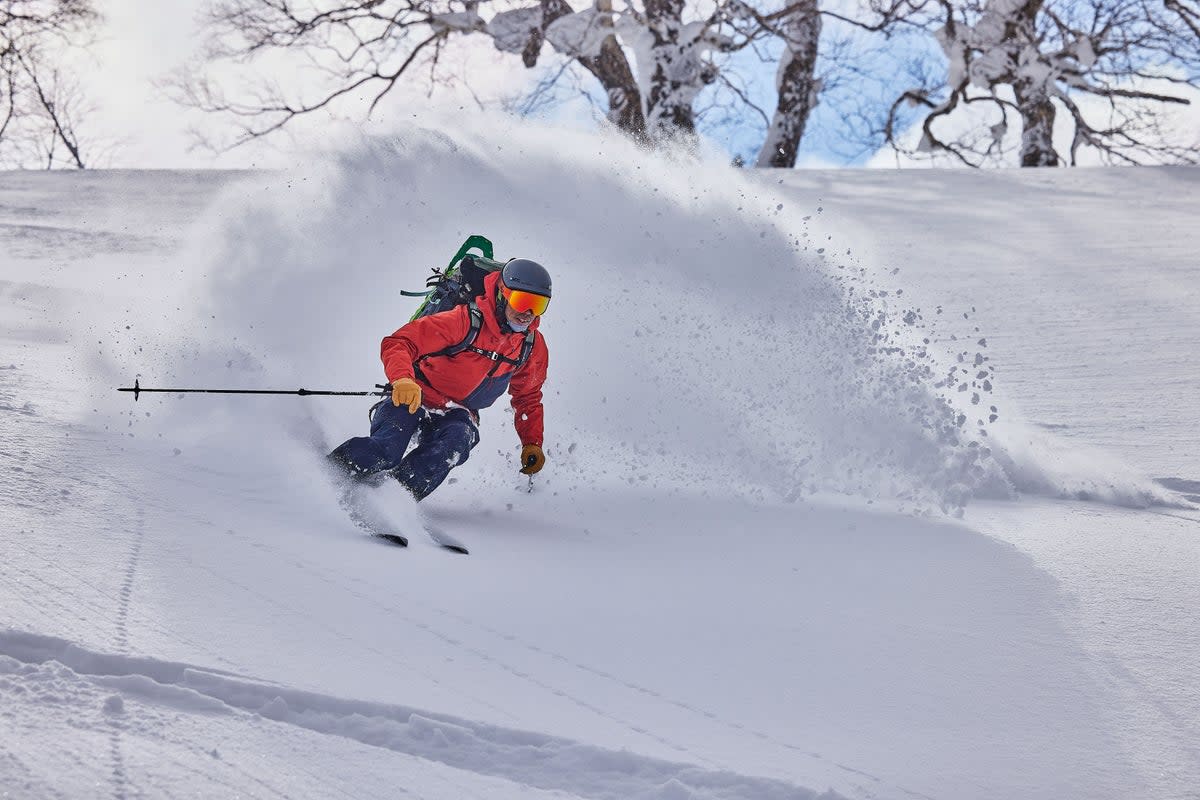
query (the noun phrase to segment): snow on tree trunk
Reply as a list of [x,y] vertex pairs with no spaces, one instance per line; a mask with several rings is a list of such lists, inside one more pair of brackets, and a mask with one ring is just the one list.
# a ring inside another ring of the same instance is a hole
[[548,41],[561,52],[573,56],[596,77],[606,91],[609,106],[606,118],[620,130],[642,142],[646,137],[646,122],[642,104],[642,94],[631,66],[615,34],[611,0],[596,0],[594,7],[578,14],[572,13],[565,0],[542,0]]
[[[936,35],[948,59],[948,83],[965,97],[968,85],[989,93],[1003,113],[1007,104],[1000,99],[999,87],[1011,87],[1022,124],[1020,158],[1021,166],[1057,166],[1060,162],[1052,144],[1056,110],[1053,101],[1057,81],[1070,65],[1064,63],[1065,55],[1042,51],[1044,35],[1038,31],[1038,23],[1045,0],[987,0],[973,24],[951,18]],[[1007,128],[1007,119],[1003,118],[992,126],[992,142],[999,142]],[[956,93],[952,103],[945,104],[930,116],[947,114],[960,100]],[[1074,64],[1083,64],[1070,52]],[[943,149],[953,149],[942,143]]]
[[602,42],[599,54],[592,58],[581,58],[580,62],[599,79],[607,92],[609,105],[607,119],[619,129],[639,140],[646,139],[646,121],[642,106],[642,97],[636,79],[627,59],[615,36],[610,35]]
[[528,68],[535,66],[544,39],[542,34],[545,12],[543,7],[527,7],[497,13],[487,24],[485,31],[492,38],[494,46],[500,51],[521,54],[524,65]]
[[613,34],[612,13],[595,8],[590,8],[583,11],[558,15],[546,22],[544,30],[546,39],[560,52],[574,55],[578,57],[596,57],[604,40]]
[[755,166],[790,168],[795,166],[798,149],[810,114],[817,104],[821,81],[814,75],[822,24],[816,0],[802,0],[781,25],[786,45],[777,73],[777,107]]
[[694,100],[703,88],[716,79],[716,70],[704,59],[709,44],[704,40],[705,28],[703,23],[682,23],[685,0],[645,0],[645,21],[638,44],[634,44],[635,55],[645,92],[647,134],[652,141],[695,140]]
[[1020,156],[1022,167],[1058,166],[1058,158],[1053,146],[1053,133],[1055,110],[1051,97],[1057,75],[1039,51],[1037,22],[1044,0],[1028,0],[1016,11],[1012,26],[1023,47],[1015,57],[1016,65],[1011,81],[1022,122],[1022,138]]
[[593,8],[576,14],[566,0],[542,0],[540,5],[502,12],[495,15],[486,28],[498,50],[521,54],[526,67],[535,67],[543,42],[549,42],[559,53],[574,58],[598,80],[605,91],[608,99],[607,119],[620,130],[640,140],[645,138],[646,131],[641,94],[632,69],[613,31],[611,5],[608,0],[599,0]]
[[1022,134],[1020,154],[1021,167],[1055,167],[1059,165],[1059,160],[1053,145],[1053,132],[1055,116],[1055,108],[1048,94],[1046,85],[1036,80],[1019,79],[1014,85],[1015,96],[1022,120]]
[[[630,9],[615,16],[610,0],[595,0],[593,7],[575,13],[566,0],[541,0],[539,6],[497,13],[486,26],[498,49],[522,54],[527,66],[535,65],[542,43],[547,41],[558,52],[575,59],[598,79],[608,95],[608,121],[639,140],[657,144],[677,141],[694,142],[696,135],[693,105],[700,92],[717,78],[717,69],[706,57],[713,45],[706,22],[682,22],[687,0],[646,0],[644,16]],[[633,53],[636,74],[626,54],[626,47]],[[794,122],[785,129],[795,130]],[[791,86],[791,79],[780,79]]]

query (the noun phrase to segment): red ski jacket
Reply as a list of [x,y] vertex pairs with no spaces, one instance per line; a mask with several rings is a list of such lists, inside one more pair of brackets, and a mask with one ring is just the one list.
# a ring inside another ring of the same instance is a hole
[[[469,307],[463,304],[448,311],[418,318],[406,324],[381,342],[381,358],[389,382],[412,377],[422,388],[422,405],[432,408],[444,407],[452,403],[468,408],[474,413],[493,404],[507,389],[512,398],[515,427],[522,444],[543,444],[543,422],[542,387],[547,374],[548,350],[535,318],[531,326],[535,337],[531,355],[518,370],[512,365],[469,350],[450,356],[425,357],[462,342],[470,329]],[[501,330],[493,300],[496,296],[499,272],[485,278],[483,295],[476,300],[483,322],[473,346],[515,360],[520,356],[526,333],[506,333]]]

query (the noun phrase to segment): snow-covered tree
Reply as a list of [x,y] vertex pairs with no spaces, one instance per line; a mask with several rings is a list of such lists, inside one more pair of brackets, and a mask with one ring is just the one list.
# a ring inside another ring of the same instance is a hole
[[79,114],[82,108],[82,95],[69,72],[58,61],[66,48],[86,42],[99,19],[90,0],[0,0],[0,163],[10,166],[28,166],[35,163],[50,167],[62,162],[83,169],[85,161],[79,133]]
[[783,52],[778,64],[776,85],[777,103],[765,140],[756,161],[758,167],[794,167],[797,153],[812,110],[816,106],[822,86],[816,71],[822,28],[822,19],[817,0],[800,0],[784,7],[771,18],[762,19],[764,29],[774,33],[783,43]]
[[615,9],[610,0],[597,0],[578,11],[565,0],[502,0],[488,5],[486,20],[475,0],[215,0],[208,19],[209,43],[203,57],[208,66],[222,62],[266,64],[282,54],[300,54],[323,75],[320,82],[263,81],[252,91],[229,94],[211,74],[197,68],[175,82],[184,103],[231,118],[239,127],[228,147],[275,132],[297,117],[365,93],[368,112],[403,80],[420,81],[430,88],[453,78],[455,65],[445,52],[466,38],[490,37],[497,51],[519,55],[526,67],[535,67],[548,55],[562,65],[549,72],[552,83],[577,66],[596,79],[606,101],[605,116],[613,126],[652,146],[694,141],[697,129],[697,98],[730,68],[730,55],[773,38],[783,40],[783,57],[778,68],[778,105],[758,162],[762,166],[791,166],[820,85],[814,74],[821,24],[815,0],[800,0],[771,7],[735,0],[643,0]]
[[497,13],[482,27],[500,51],[520,54],[526,67],[537,66],[543,43],[549,42],[555,51],[573,59],[596,78],[605,92],[608,104],[607,120],[619,129],[637,138],[646,136],[646,120],[640,88],[630,64],[617,39],[609,0],[600,0],[593,8],[577,13],[563,0],[541,0],[540,5],[520,7]]
[[[944,83],[919,87],[906,92],[891,109],[886,136],[898,149],[905,149],[895,115],[904,102],[930,108],[923,122],[918,152],[948,153],[966,164],[979,165],[1005,156],[1006,135],[1014,125],[1020,130],[1019,163],[1023,166],[1055,166],[1065,162],[1075,164],[1082,148],[1095,149],[1106,161],[1118,163],[1196,162],[1198,154],[1194,146],[1181,145],[1161,130],[1166,108],[1190,103],[1188,95],[1200,85],[1200,15],[1191,0],[939,0],[937,4],[917,7],[910,20],[932,7],[937,10],[924,22],[935,34],[948,62]],[[1070,127],[1069,146],[1056,146],[1055,129],[1060,120]],[[970,109],[987,111],[964,122]]]

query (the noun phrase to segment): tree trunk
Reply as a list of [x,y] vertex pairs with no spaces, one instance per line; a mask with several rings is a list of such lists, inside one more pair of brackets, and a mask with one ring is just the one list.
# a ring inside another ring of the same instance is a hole
[[[620,130],[639,141],[645,141],[647,134],[645,116],[643,112],[641,93],[632,69],[616,38],[613,34],[607,37],[601,47],[599,55],[593,57],[579,56],[576,60],[595,77],[606,91],[609,105],[607,119]],[[574,12],[565,0],[542,0],[543,17],[542,26],[543,32],[554,20]],[[536,49],[532,58],[527,54],[525,60],[526,66],[532,66],[536,61]],[[540,49],[541,36],[537,36],[536,47]]]
[[600,80],[607,93],[609,104],[607,118],[616,127],[639,141],[645,141],[647,135],[645,115],[643,111],[641,93],[634,75],[626,57],[615,36],[609,36],[604,42],[599,56],[592,58],[579,58],[580,63]]
[[1043,85],[1030,85],[1022,80],[1013,84],[1017,103],[1022,119],[1022,135],[1020,157],[1022,167],[1059,167],[1059,159],[1053,145],[1053,131],[1056,110]]
[[778,100],[773,119],[755,166],[762,167],[793,168],[809,115],[817,104],[821,84],[815,73],[822,22],[817,6],[818,0],[801,0],[783,22],[782,29],[786,47],[781,57],[777,78]]
[[697,86],[699,65],[691,43],[680,41],[684,0],[645,0],[645,8],[647,29],[651,37],[650,58],[646,104],[647,131],[650,139],[656,142],[695,139],[695,121],[692,102],[702,83]]
[[1046,70],[1032,69],[1033,65],[1023,63],[1022,52],[1023,48],[1037,48],[1040,42],[1036,21],[1045,0],[1028,0],[1020,7],[1014,22],[1016,46],[1012,55],[1012,84],[1016,101],[1022,120],[1022,135],[1020,158],[1022,167],[1054,167],[1060,164],[1053,145],[1055,109],[1049,93],[1054,80]]

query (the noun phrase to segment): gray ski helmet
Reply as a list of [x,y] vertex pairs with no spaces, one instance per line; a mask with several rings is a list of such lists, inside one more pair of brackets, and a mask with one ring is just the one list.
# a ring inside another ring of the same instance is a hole
[[529,292],[551,298],[551,279],[547,270],[539,264],[531,260],[522,258],[515,258],[508,261],[503,268],[501,274],[501,282],[509,289]]

